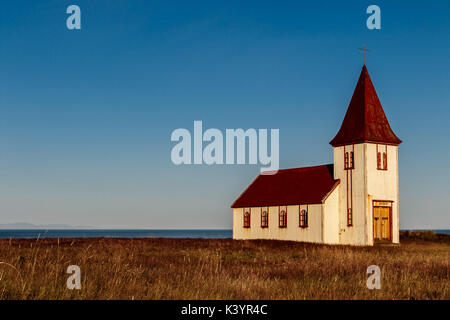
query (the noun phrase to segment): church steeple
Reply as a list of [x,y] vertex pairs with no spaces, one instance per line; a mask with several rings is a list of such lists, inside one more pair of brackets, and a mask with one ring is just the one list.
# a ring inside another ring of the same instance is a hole
[[379,143],[391,145],[399,145],[402,141],[395,135],[390,126],[380,102],[365,65],[363,65],[361,73],[345,116],[339,131],[330,144],[334,147],[342,145],[366,142]]

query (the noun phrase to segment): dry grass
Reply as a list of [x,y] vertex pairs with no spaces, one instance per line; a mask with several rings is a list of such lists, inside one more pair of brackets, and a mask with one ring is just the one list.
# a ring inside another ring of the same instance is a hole
[[[449,299],[449,236],[431,241],[416,239],[411,235],[405,235],[401,246],[356,247],[319,245],[288,242],[266,241],[238,241],[218,239],[110,239],[106,238],[86,239],[48,239],[30,240],[22,239],[0,239],[0,299]],[[367,278],[366,269],[371,263],[380,266],[382,273],[382,290],[368,290],[365,283]],[[73,263],[81,267],[82,290],[67,290],[66,285],[66,268]]]

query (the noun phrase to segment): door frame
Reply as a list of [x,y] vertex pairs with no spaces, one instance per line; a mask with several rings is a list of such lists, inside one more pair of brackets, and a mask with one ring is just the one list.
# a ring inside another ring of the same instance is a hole
[[[393,200],[372,200],[372,218],[371,216],[372,222],[372,234],[373,242],[381,242],[384,240],[375,240],[374,227],[375,223],[374,222],[374,211],[375,207],[385,207],[389,208],[389,222],[390,226],[389,231],[389,242],[392,242],[392,225],[393,227],[392,214]],[[389,202],[392,204],[389,206],[375,206],[375,202]]]

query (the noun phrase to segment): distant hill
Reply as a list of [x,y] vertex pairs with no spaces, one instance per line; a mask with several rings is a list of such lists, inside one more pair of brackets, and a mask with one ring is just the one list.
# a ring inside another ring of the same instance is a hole
[[80,226],[74,226],[63,224],[49,224],[37,225],[29,223],[22,222],[18,222],[16,223],[0,224],[0,229],[91,229],[94,227]]

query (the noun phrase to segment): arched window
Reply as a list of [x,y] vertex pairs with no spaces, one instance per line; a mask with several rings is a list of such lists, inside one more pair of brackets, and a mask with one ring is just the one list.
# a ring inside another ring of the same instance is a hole
[[308,227],[308,211],[304,209],[303,208],[300,212],[299,219],[299,225],[301,228],[305,228]]
[[261,227],[263,228],[267,228],[268,226],[268,213],[267,209],[263,209],[261,213]]
[[286,228],[287,226],[287,213],[284,209],[279,212],[279,227],[282,228]]
[[250,213],[249,211],[245,211],[243,218],[243,227],[246,228],[250,228]]

